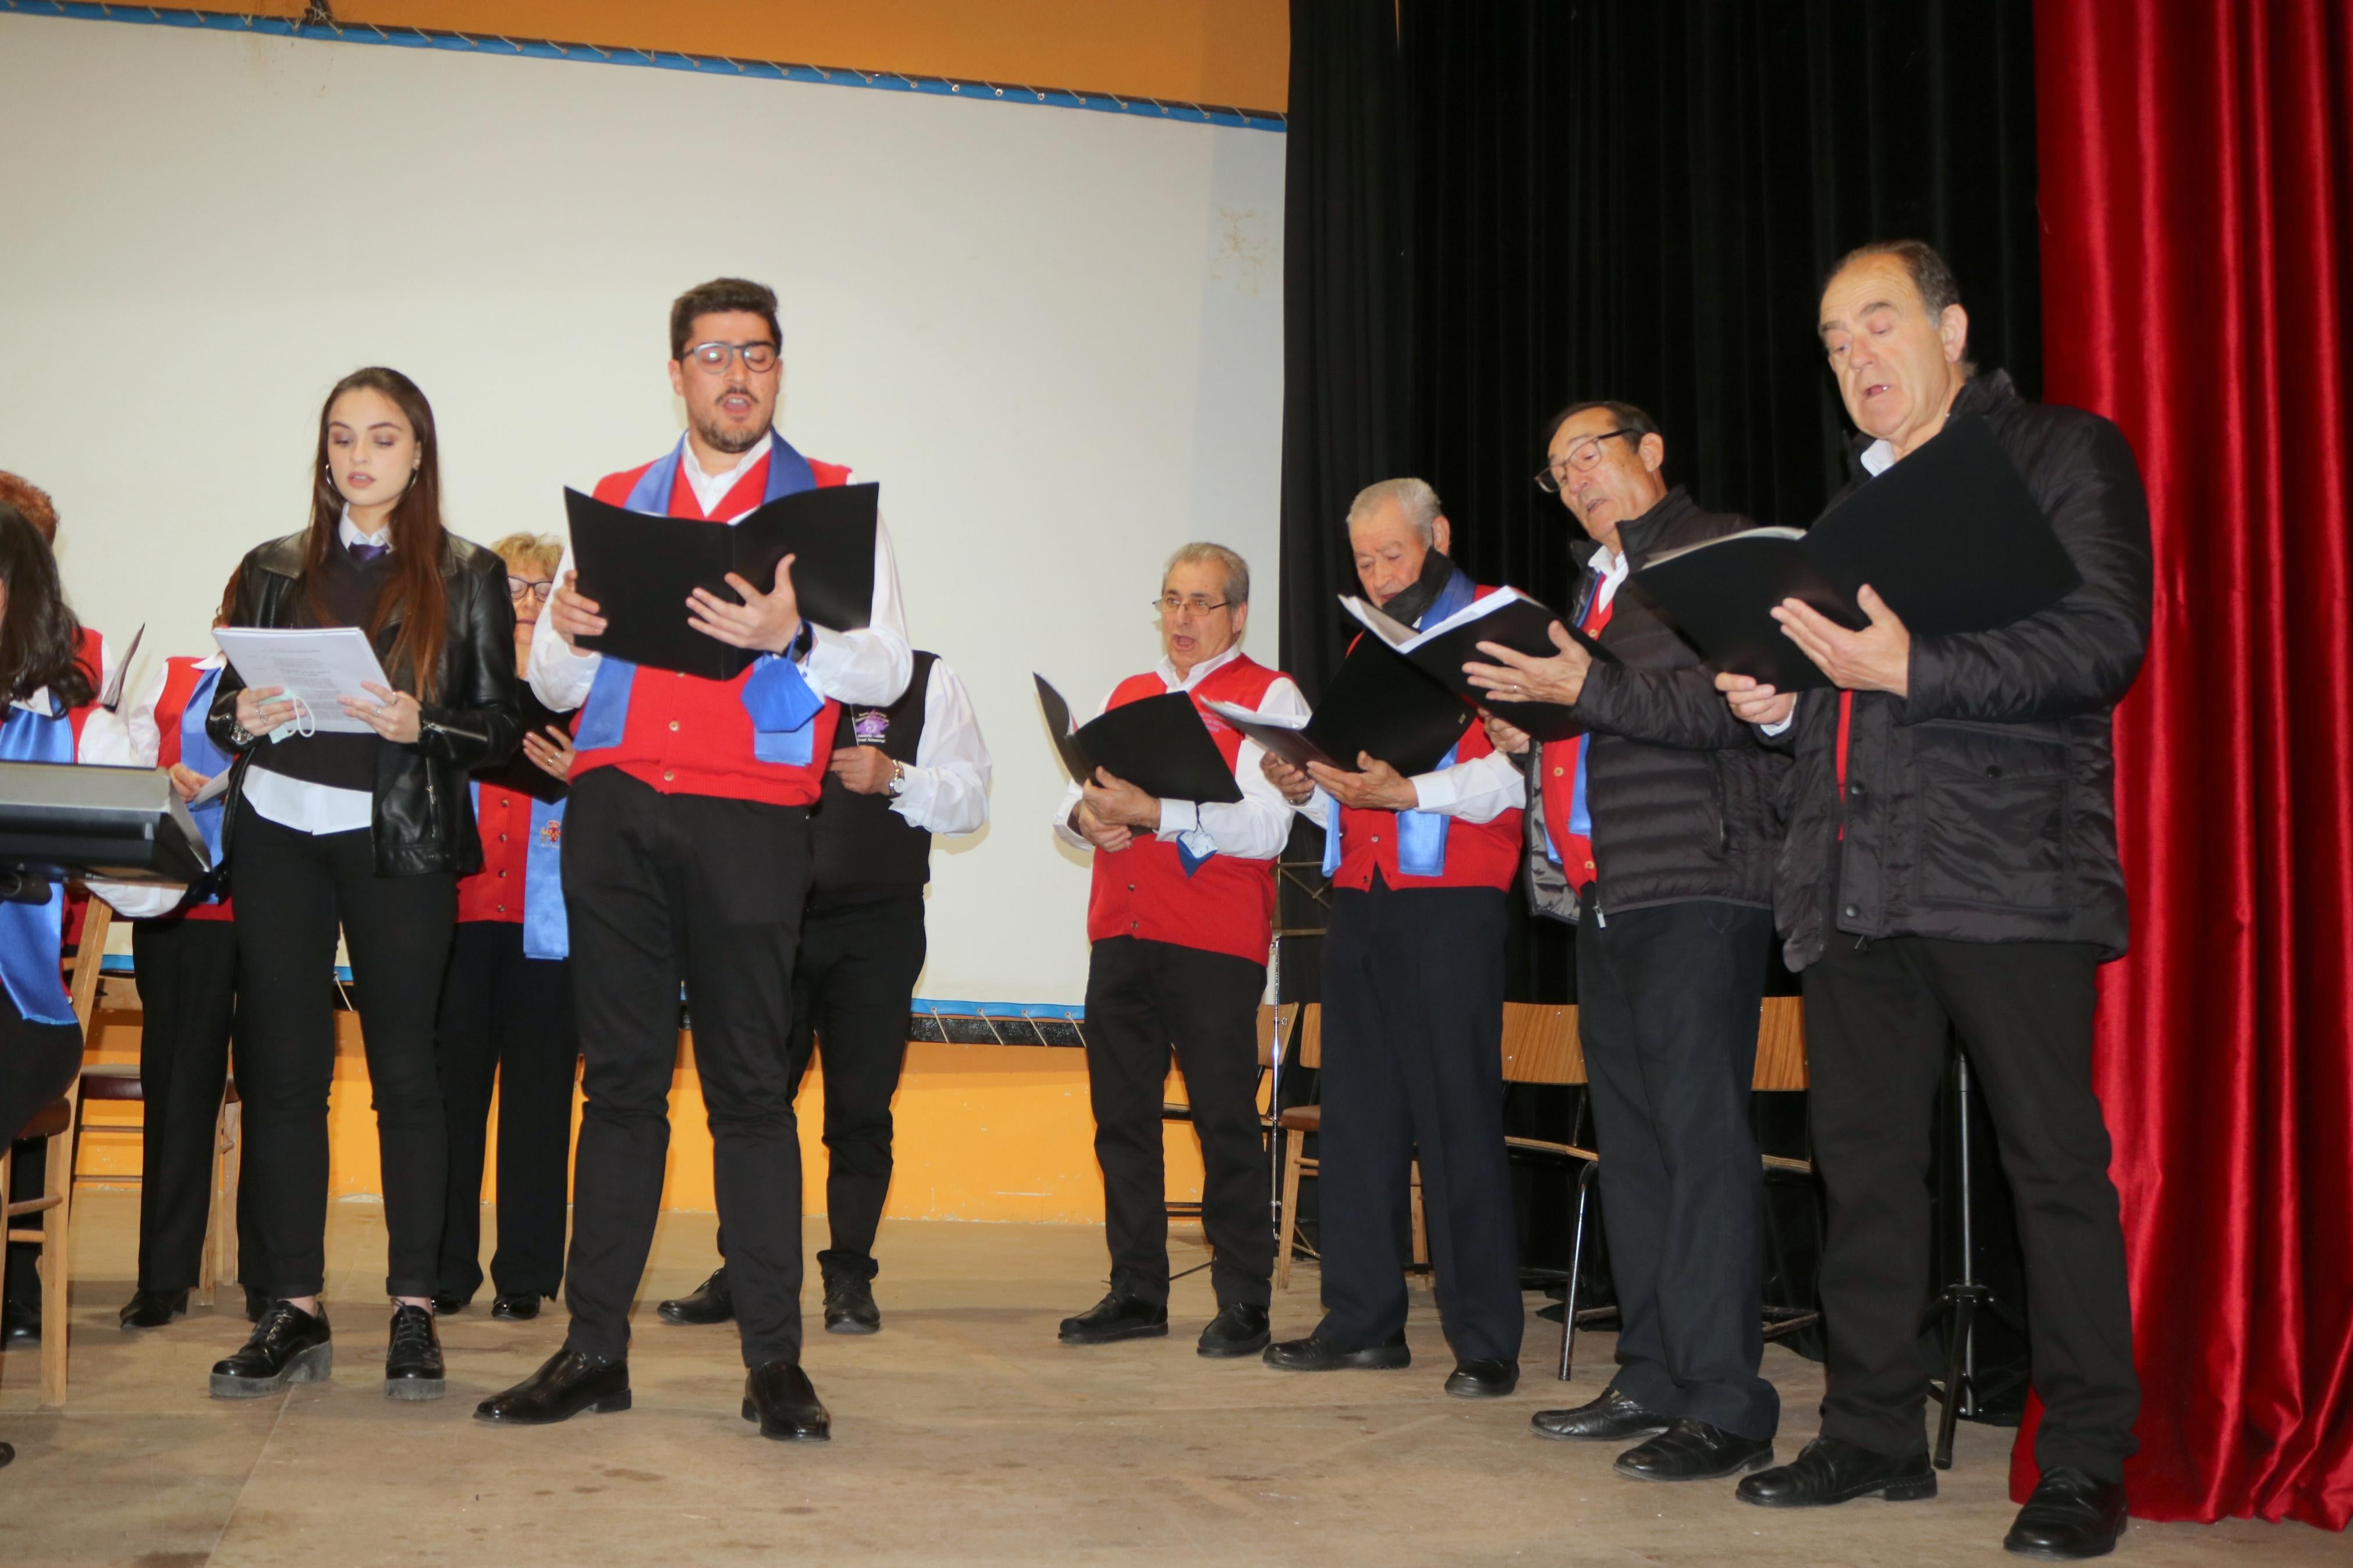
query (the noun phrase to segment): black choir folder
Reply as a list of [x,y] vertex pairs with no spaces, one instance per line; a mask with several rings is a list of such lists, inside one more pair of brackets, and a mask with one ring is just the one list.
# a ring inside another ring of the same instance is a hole
[[731,571],[765,591],[784,555],[794,554],[792,579],[805,619],[829,629],[847,632],[868,626],[872,597],[879,485],[814,488],[768,502],[733,524],[633,512],[567,489],[565,496],[580,594],[598,605],[608,628],[597,637],[579,639],[581,647],[643,665],[719,680],[731,679],[760,657],[695,631],[688,618],[688,595],[698,586],[732,604],[741,600],[724,580]]
[[1959,418],[1889,470],[1863,484],[1805,531],[1763,527],[1661,554],[1630,579],[1707,659],[1711,668],[1751,676],[1783,691],[1826,688],[1830,680],[1784,634],[1770,611],[1793,597],[1852,630],[1868,625],[1854,591],[1868,583],[1914,633],[1947,635],[1989,631],[2049,607],[2081,584],[2081,577],[2019,473],[1981,416]]
[[[1461,668],[1468,662],[1495,663],[1476,646],[1482,642],[1494,643],[1532,657],[1551,658],[1560,652],[1550,637],[1549,626],[1565,619],[1520,590],[1505,587],[1488,595],[1418,633],[1360,598],[1343,595],[1341,604],[1377,638],[1463,701],[1478,705],[1539,741],[1566,740],[1582,731],[1567,709],[1552,702],[1501,702],[1470,683]],[[1617,658],[1584,631],[1567,626],[1571,638],[1599,662],[1618,663]]]
[[1310,718],[1265,714],[1217,700],[1208,705],[1238,730],[1296,768],[1315,761],[1347,773],[1357,772],[1359,752],[1367,752],[1409,776],[1431,770],[1475,718],[1472,709],[1409,662],[1366,641],[1346,657]]
[[1206,803],[1238,803],[1243,798],[1239,784],[1189,696],[1174,691],[1116,707],[1075,730],[1068,703],[1042,676],[1033,675],[1040,704],[1057,749],[1074,781],[1090,781],[1098,767],[1156,797]]

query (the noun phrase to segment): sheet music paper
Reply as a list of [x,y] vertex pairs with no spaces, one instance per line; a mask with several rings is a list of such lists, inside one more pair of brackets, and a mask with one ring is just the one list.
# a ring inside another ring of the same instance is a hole
[[299,713],[307,710],[309,727],[321,733],[375,733],[364,721],[344,714],[338,699],[346,695],[368,703],[377,700],[364,683],[371,682],[389,688],[391,684],[365,635],[359,628],[346,626],[317,629],[216,628],[215,639],[248,688],[282,687],[298,706],[298,721],[277,732],[280,736],[301,723]]

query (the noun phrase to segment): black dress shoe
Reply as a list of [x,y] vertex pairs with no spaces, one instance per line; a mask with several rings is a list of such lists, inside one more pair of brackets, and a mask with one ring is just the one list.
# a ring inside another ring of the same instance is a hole
[[1203,1331],[1197,1344],[1198,1353],[1206,1357],[1224,1359],[1242,1357],[1261,1352],[1271,1341],[1267,1308],[1251,1303],[1237,1303],[1224,1307]]
[[845,1276],[827,1280],[823,1309],[825,1331],[830,1333],[863,1335],[880,1331],[880,1312],[872,1296],[871,1281],[861,1277]]
[[2073,1561],[2105,1555],[2113,1551],[2126,1524],[2126,1495],[2122,1482],[2105,1482],[2070,1466],[2047,1469],[2003,1541],[2004,1549],[2013,1553],[2043,1560]]
[[1773,1458],[1772,1440],[1743,1437],[1694,1419],[1678,1418],[1662,1432],[1619,1456],[1612,1468],[1620,1474],[1639,1480],[1680,1481],[1720,1479],[1770,1465]]
[[1468,1398],[1494,1398],[1507,1396],[1515,1390],[1519,1371],[1517,1362],[1494,1359],[1461,1360],[1444,1383],[1444,1392],[1451,1396]]
[[256,1287],[244,1287],[245,1305],[245,1314],[249,1323],[258,1323],[269,1306],[270,1299],[267,1291]]
[[1810,1507],[1835,1504],[1875,1493],[1893,1502],[1934,1498],[1938,1486],[1926,1452],[1901,1457],[1884,1455],[1837,1437],[1820,1436],[1807,1445],[1794,1462],[1748,1476],[1738,1484],[1735,1494],[1743,1501],[1767,1507]]
[[435,1325],[435,1313],[425,1308],[405,1304],[396,1306],[391,1319],[385,1379],[385,1394],[392,1399],[418,1401],[440,1398],[446,1388],[444,1362]]
[[13,1462],[16,1453],[13,1445],[0,1441],[0,1468],[5,1468]]
[[430,1299],[432,1312],[436,1315],[453,1315],[464,1310],[471,1300],[470,1292],[462,1294],[455,1291],[437,1291]]
[[1166,1305],[1157,1306],[1129,1297],[1115,1289],[1085,1312],[1060,1321],[1058,1337],[1062,1343],[1082,1344],[1102,1343],[1143,1337],[1164,1337],[1167,1331]]
[[501,1293],[496,1297],[490,1315],[495,1320],[511,1321],[529,1321],[536,1318],[540,1312],[543,1295],[537,1292],[523,1293]]
[[143,1329],[165,1326],[173,1318],[186,1313],[189,1291],[184,1289],[174,1291],[153,1291],[140,1289],[118,1312],[119,1326],[128,1329]]
[[1352,1348],[1312,1335],[1293,1341],[1270,1343],[1261,1356],[1266,1364],[1282,1370],[1316,1372],[1347,1369],[1387,1370],[1400,1369],[1410,1365],[1410,1353],[1401,1331],[1381,1345],[1365,1348]]
[[821,1442],[829,1440],[829,1415],[815,1393],[812,1384],[797,1363],[777,1361],[752,1369],[747,1376],[742,1410],[744,1419],[757,1422],[761,1436],[784,1441]]
[[0,1341],[11,1345],[38,1344],[41,1334],[40,1312],[37,1303],[28,1304],[11,1300],[0,1307]]
[[700,1286],[686,1297],[660,1301],[657,1312],[663,1321],[680,1325],[707,1325],[729,1321],[734,1318],[732,1292],[723,1263]]
[[1648,1411],[1612,1385],[1596,1399],[1581,1406],[1535,1412],[1531,1426],[1538,1436],[1569,1440],[1618,1440],[1662,1429],[1671,1424],[1671,1418]]
[[244,1347],[230,1357],[216,1363],[210,1373],[210,1394],[221,1398],[255,1398],[279,1393],[292,1383],[328,1381],[332,1373],[332,1352],[331,1331],[325,1312],[308,1313],[283,1300],[271,1301]]
[[522,1383],[480,1402],[474,1412],[477,1420],[517,1426],[554,1424],[584,1412],[606,1413],[629,1410],[632,1401],[626,1359],[608,1361],[567,1349],[560,1350]]

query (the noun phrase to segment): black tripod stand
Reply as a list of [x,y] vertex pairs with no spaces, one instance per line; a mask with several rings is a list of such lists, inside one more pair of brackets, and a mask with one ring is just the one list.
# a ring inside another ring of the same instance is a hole
[[1953,1082],[1955,1109],[1952,1125],[1956,1146],[1957,1184],[1953,1197],[1958,1211],[1960,1257],[1958,1276],[1931,1302],[1923,1316],[1923,1327],[1940,1317],[1947,1318],[1945,1375],[1941,1385],[1932,1383],[1931,1391],[1942,1406],[1933,1459],[1936,1468],[1950,1469],[1957,1421],[1965,1414],[1974,1418],[1979,1415],[1976,1331],[1979,1313],[1990,1313],[2023,1334],[2023,1321],[1978,1279],[1975,1229],[1971,1109],[1974,1098],[1973,1079],[1965,1051],[1954,1050]]

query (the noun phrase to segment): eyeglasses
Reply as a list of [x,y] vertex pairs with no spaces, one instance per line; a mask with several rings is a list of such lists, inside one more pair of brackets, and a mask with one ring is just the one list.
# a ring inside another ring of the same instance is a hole
[[712,374],[723,374],[733,358],[740,356],[746,370],[754,374],[763,374],[775,368],[778,363],[779,352],[776,344],[765,341],[739,343],[712,341],[691,346],[682,357],[686,361]]
[[1196,616],[1205,616],[1214,611],[1227,607],[1230,601],[1209,602],[1205,596],[1198,595],[1181,598],[1173,595],[1166,595],[1151,602],[1154,608],[1164,617],[1170,617],[1186,611]]
[[527,598],[543,603],[551,597],[555,584],[552,580],[533,580],[522,577],[510,574],[506,579],[511,599],[520,601]]
[[1535,482],[1539,489],[1548,494],[1557,494],[1563,487],[1567,470],[1588,471],[1601,460],[1603,441],[1620,437],[1631,437],[1639,440],[1643,432],[1620,428],[1588,437],[1571,447],[1567,452],[1535,475]]

